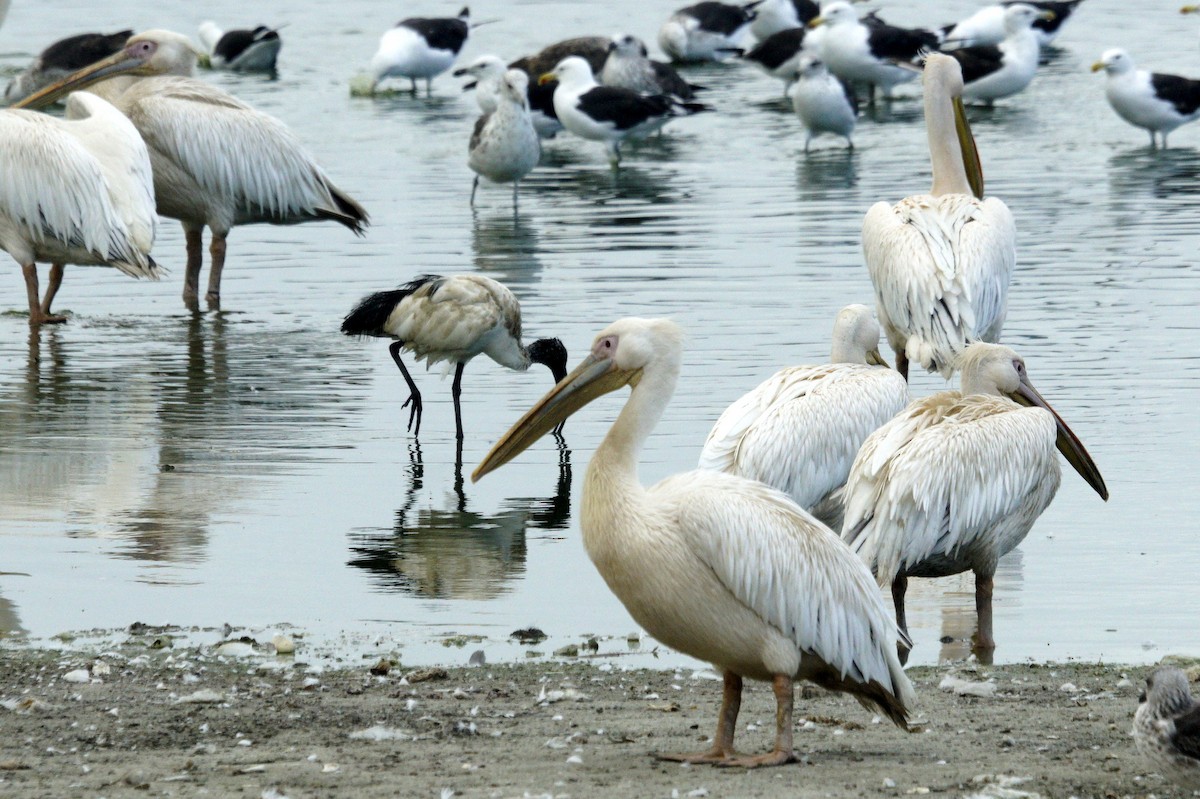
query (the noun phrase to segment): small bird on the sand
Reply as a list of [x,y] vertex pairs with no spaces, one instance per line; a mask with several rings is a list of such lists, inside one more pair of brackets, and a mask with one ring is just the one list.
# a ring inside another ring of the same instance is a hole
[[476,174],[473,184],[470,201],[473,206],[480,175],[494,182],[513,182],[513,205],[517,204],[519,181],[537,165],[541,154],[540,140],[530,117],[527,101],[529,76],[521,70],[509,69],[499,83],[496,109],[479,117],[470,140],[468,164]]
[[567,352],[560,339],[539,339],[527,347],[521,344],[522,329],[519,303],[510,290],[496,281],[480,275],[463,274],[446,276],[422,275],[395,290],[375,293],[364,298],[344,319],[340,330],[347,335],[394,338],[389,350],[411,391],[402,408],[411,406],[408,428],[415,435],[419,433],[422,413],[421,395],[400,357],[401,350],[411,351],[418,362],[425,359],[427,367],[442,361],[455,365],[455,374],[452,389],[458,442],[463,440],[460,402],[462,375],[466,364],[477,355],[484,353],[501,365],[517,371],[526,371],[532,363],[541,363],[550,369],[556,383],[566,376]]
[[1192,698],[1186,674],[1177,667],[1159,667],[1148,677],[1146,690],[1139,696],[1139,705],[1135,713],[1132,733],[1138,750],[1163,777],[1189,791],[1200,790],[1200,704]]

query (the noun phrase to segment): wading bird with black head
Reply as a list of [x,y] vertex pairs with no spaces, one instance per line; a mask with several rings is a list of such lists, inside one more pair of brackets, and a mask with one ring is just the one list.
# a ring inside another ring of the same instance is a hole
[[400,357],[403,350],[412,351],[417,361],[425,360],[427,367],[443,361],[456,365],[452,393],[455,412],[457,441],[464,439],[460,403],[462,376],[466,363],[482,352],[502,366],[524,372],[535,362],[550,368],[556,383],[566,376],[567,351],[559,338],[539,339],[527,347],[521,344],[521,315],[518,301],[511,291],[496,281],[480,275],[422,275],[397,289],[368,295],[344,319],[340,330],[346,335],[369,336],[395,339],[388,349],[411,390],[402,408],[411,407],[407,429],[415,435],[419,434],[422,412],[421,394]]

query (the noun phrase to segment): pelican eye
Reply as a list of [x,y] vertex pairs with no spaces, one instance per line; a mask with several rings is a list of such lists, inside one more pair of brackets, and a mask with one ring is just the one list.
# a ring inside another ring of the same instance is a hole
[[139,41],[129,47],[129,51],[132,56],[143,57],[153,54],[157,47],[157,43],[150,41]]

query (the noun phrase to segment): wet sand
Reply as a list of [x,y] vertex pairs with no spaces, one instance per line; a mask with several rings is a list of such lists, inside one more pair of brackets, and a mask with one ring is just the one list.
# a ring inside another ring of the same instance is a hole
[[[753,771],[658,762],[652,752],[702,749],[714,726],[721,684],[710,671],[625,670],[619,659],[539,659],[524,663],[428,670],[372,658],[322,669],[308,664],[303,640],[293,656],[272,655],[270,646],[183,647],[149,630],[96,646],[69,645],[61,651],[0,645],[0,794],[6,797],[129,796],[445,797],[652,797],[901,796],[926,794],[995,797],[1166,797],[1183,795],[1147,769],[1134,749],[1128,730],[1147,667],[1076,663],[927,667],[909,670],[920,699],[911,734],[905,733],[849,699],[809,687],[797,692],[796,748],[801,763]],[[738,726],[738,745],[747,752],[766,750],[773,741],[773,705],[766,685],[749,685]],[[938,686],[948,678],[991,685],[992,696],[959,695]]]

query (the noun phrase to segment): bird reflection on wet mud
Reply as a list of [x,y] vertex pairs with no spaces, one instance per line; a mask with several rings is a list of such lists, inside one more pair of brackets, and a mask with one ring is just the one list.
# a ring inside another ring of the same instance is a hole
[[571,453],[561,435],[556,436],[559,456],[558,476],[553,495],[542,498],[521,497],[505,499],[497,513],[487,514],[470,511],[462,477],[461,457],[455,467],[453,508],[445,510],[417,505],[425,490],[425,471],[418,442],[409,443],[409,484],[403,505],[396,511],[392,530],[359,530],[351,534],[349,565],[369,571],[374,585],[426,598],[481,600],[492,599],[507,591],[510,583],[519,579],[525,570],[527,530],[566,530],[570,521]]

